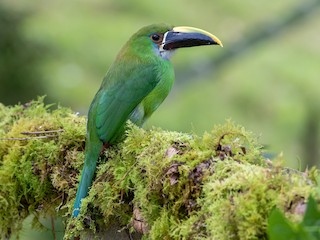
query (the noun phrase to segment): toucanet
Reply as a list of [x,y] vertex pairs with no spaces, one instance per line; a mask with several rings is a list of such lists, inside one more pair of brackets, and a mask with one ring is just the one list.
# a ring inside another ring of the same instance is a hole
[[122,139],[124,133],[127,119],[139,126],[143,124],[159,106],[167,96],[171,88],[174,81],[174,70],[170,58],[176,49],[181,48],[206,45],[222,45],[221,41],[216,37],[208,32],[197,28],[181,26],[175,27],[165,24],[154,24],[142,28],[131,37],[119,52],[115,60],[109,69],[104,79],[89,108],[88,117],[84,165],[74,204],[73,217],[77,217],[80,211],[81,203],[82,199],[86,197],[91,186],[95,172],[97,162],[101,152],[107,147],[118,142]]

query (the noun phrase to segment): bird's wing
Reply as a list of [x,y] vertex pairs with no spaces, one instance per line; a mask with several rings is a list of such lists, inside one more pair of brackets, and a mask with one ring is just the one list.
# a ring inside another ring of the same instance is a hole
[[155,65],[150,65],[146,66],[144,65],[137,67],[127,67],[122,71],[118,71],[117,73],[110,76],[107,75],[106,78],[117,78],[115,79],[105,79],[106,84],[102,86],[96,97],[97,98],[96,113],[96,121],[97,133],[99,137],[103,142],[110,142],[119,132],[131,113],[135,108],[152,90],[160,80],[156,73]]

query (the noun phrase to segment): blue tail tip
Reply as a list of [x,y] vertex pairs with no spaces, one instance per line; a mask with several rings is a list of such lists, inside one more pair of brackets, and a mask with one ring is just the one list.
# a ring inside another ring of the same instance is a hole
[[72,214],[73,217],[77,217],[80,211],[80,208],[74,208]]

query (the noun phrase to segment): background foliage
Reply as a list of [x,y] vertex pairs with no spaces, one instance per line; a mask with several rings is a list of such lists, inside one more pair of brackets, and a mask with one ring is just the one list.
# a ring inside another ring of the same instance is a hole
[[35,99],[37,94],[46,94],[48,102],[58,102],[65,106],[70,106],[74,111],[85,114],[92,99],[100,84],[102,78],[121,47],[132,34],[142,26],[157,22],[165,22],[177,25],[188,25],[203,28],[217,35],[224,43],[225,48],[197,48],[179,51],[173,58],[177,79],[172,93],[151,119],[146,127],[154,125],[167,129],[201,134],[215,124],[224,122],[227,117],[261,135],[261,141],[267,144],[271,151],[277,154],[283,151],[288,159],[294,159],[286,165],[298,167],[316,164],[319,158],[319,72],[320,36],[317,30],[320,19],[319,9],[320,1],[316,0],[312,1],[285,0],[276,2],[245,0],[240,3],[231,0],[221,1],[147,1],[103,0],[55,1],[13,1],[5,0],[0,2],[0,82],[0,101],[9,104]]

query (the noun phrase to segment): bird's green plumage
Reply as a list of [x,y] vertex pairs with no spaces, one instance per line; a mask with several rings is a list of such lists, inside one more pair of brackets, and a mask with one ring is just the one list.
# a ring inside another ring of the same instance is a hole
[[[154,45],[149,36],[154,32],[164,32],[170,29],[167,27],[157,27],[154,25],[142,29],[132,37],[123,48],[108,72],[91,106],[89,116],[89,121],[95,118],[95,122],[98,136],[103,142],[114,143],[117,139],[119,132],[123,127],[126,121],[132,116],[132,121],[140,125],[152,114],[169,93],[174,79],[174,74],[171,62],[156,54]],[[90,118],[93,113],[94,117]]]
[[107,73],[99,89],[92,102],[89,110],[87,128],[87,136],[84,167],[78,189],[74,207],[73,216],[78,216],[81,200],[86,196],[91,185],[95,170],[97,161],[104,144],[114,144],[123,135],[125,124],[128,119],[141,126],[144,122],[158,107],[166,97],[170,90],[174,80],[174,74],[173,67],[170,61],[161,57],[157,51],[157,46],[150,38],[150,34],[157,33],[165,33],[173,28],[161,23],[160,25],[153,25],[143,28],[131,37],[122,49]]
[[87,135],[84,165],[75,201],[73,215],[75,218],[79,213],[81,200],[87,196],[96,168],[96,164],[100,154],[104,147],[115,143],[121,139],[125,129],[125,123],[129,119],[134,123],[140,126],[145,122],[164,100],[168,94],[172,86],[174,79],[174,72],[172,64],[168,59],[176,48],[217,44],[222,46],[221,41],[213,35],[203,30],[189,27],[174,27],[164,24],[157,24],[145,27],[140,30],[131,37],[121,50],[106,75],[101,85],[92,102],[89,110],[87,128]]

